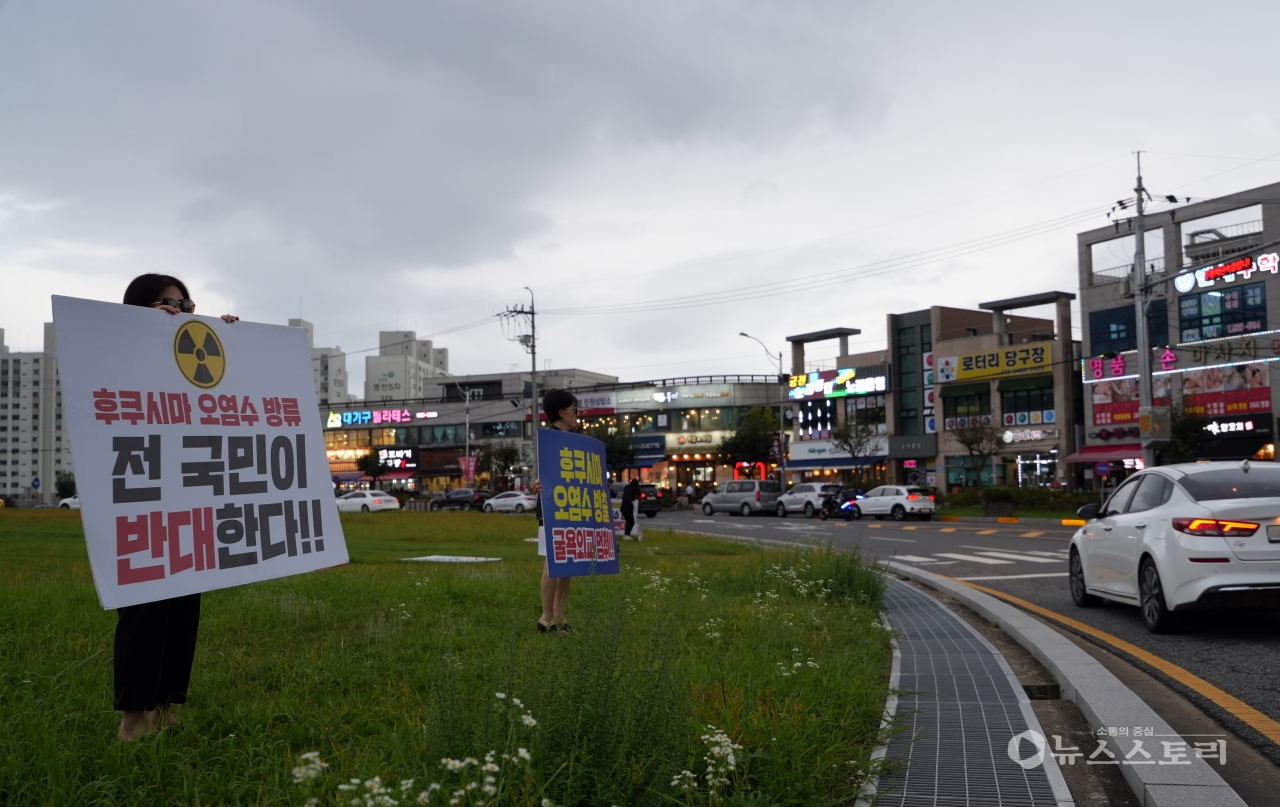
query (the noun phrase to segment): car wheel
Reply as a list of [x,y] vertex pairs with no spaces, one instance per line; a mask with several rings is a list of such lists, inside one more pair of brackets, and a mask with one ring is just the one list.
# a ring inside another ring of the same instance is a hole
[[702,506],[702,511],[705,516],[711,516],[714,514],[714,510],[713,506],[709,503],[704,503]]
[[891,511],[891,515],[895,521],[905,521],[907,516],[904,507],[901,505],[895,505]]
[[473,508],[471,502],[466,502],[462,504],[461,509],[464,511],[471,511]]
[[810,502],[806,502],[803,509],[804,516],[807,518],[812,518],[814,514],[814,505]]
[[828,520],[829,514],[825,508],[818,511],[818,513],[820,520],[824,521]]
[[744,502],[740,508],[740,514],[745,517],[751,516],[753,512],[750,505]]
[[514,511],[517,513],[523,513],[525,510],[524,505],[519,503],[515,505]]
[[493,506],[490,504],[486,504],[483,509],[483,512],[488,513],[493,513]]
[[778,502],[776,509],[776,513],[777,517],[782,518],[786,518],[788,514],[784,503]]
[[1095,607],[1101,603],[1101,598],[1088,593],[1085,580],[1082,561],[1078,551],[1073,548],[1070,553],[1069,564],[1069,583],[1071,595],[1074,603],[1079,607]]
[[428,507],[428,511],[435,512],[440,510],[440,506],[435,502],[431,502]]
[[1144,623],[1149,631],[1156,634],[1169,632],[1175,627],[1176,616],[1167,608],[1157,567],[1149,557],[1142,561],[1139,572],[1139,584],[1140,606]]
[[70,505],[66,504],[61,504],[60,507],[62,509],[70,509]]
[[364,512],[369,512],[370,510],[369,506],[366,504],[361,506],[361,511]]
[[854,505],[854,506],[850,508],[846,515],[846,520],[860,520],[862,516],[859,506]]

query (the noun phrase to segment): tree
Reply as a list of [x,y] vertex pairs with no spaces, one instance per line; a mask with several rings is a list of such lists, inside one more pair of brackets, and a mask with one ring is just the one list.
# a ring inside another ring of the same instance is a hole
[[634,465],[636,460],[636,450],[634,445],[627,437],[618,430],[612,430],[604,423],[599,423],[586,430],[586,434],[604,443],[606,458],[606,464],[611,475]]
[[1170,440],[1159,452],[1160,465],[1195,461],[1203,456],[1217,441],[1217,437],[1206,428],[1210,423],[1209,419],[1200,415],[1186,413],[1182,407],[1173,407],[1170,413]]
[[61,499],[71,498],[77,495],[77,489],[74,474],[70,472],[57,471],[55,481],[55,491],[58,498]]
[[774,439],[778,429],[778,421],[775,413],[767,407],[755,407],[744,413],[740,419],[739,426],[721,441],[717,449],[732,463],[748,463],[753,467],[758,463],[766,463],[770,460]]
[[493,477],[509,478],[521,464],[522,458],[519,447],[514,443],[508,440],[483,446],[477,454],[477,473],[488,471]]
[[847,420],[832,430],[832,443],[837,449],[849,454],[852,458],[856,477],[861,482],[863,471],[873,463],[873,458],[882,455],[883,442],[879,429],[875,424],[851,422]]
[[967,467],[976,470],[979,492],[983,489],[982,471],[989,466],[991,458],[997,455],[1005,446],[1004,430],[1001,426],[985,423],[974,417],[970,417],[966,426],[952,430],[951,435],[968,453]]
[[371,487],[376,487],[378,478],[393,470],[390,466],[383,462],[375,450],[358,458],[356,462],[357,469],[372,479]]

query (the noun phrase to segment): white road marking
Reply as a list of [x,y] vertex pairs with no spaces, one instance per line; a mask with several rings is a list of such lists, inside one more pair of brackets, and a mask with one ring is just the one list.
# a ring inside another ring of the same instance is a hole
[[971,555],[967,555],[955,553],[934,553],[938,557],[944,557],[962,561],[993,565],[1004,565],[1012,563],[1012,561],[1004,560],[1000,560]]
[[1005,552],[1000,552],[986,551],[979,553],[985,556],[1037,563],[1050,563],[1052,564],[1061,563],[1063,559],[1056,559],[1028,556]]
[[893,559],[895,560],[922,563],[934,563],[935,559],[933,558],[910,555],[896,555]]
[[913,539],[902,539],[874,536],[866,536],[869,540],[874,540],[896,542],[914,543],[919,542]]
[[1014,575],[1005,575],[974,577],[957,578],[957,579],[967,581],[989,581],[1040,578],[1053,578],[1068,577],[1070,573],[1064,572],[1059,573],[1049,573]]
[[1028,554],[1039,555],[1049,557],[1056,557],[1065,559],[1068,557],[1069,553],[1065,551],[1029,551]]

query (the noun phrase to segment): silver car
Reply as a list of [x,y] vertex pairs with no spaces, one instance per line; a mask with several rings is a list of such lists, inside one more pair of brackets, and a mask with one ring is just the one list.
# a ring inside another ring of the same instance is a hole
[[709,516],[717,512],[739,513],[745,517],[757,513],[774,511],[782,489],[778,482],[770,480],[738,480],[719,484],[703,498],[702,512]]
[[830,493],[838,493],[841,489],[841,485],[836,485],[816,483],[804,483],[793,486],[787,493],[781,495],[776,506],[776,512],[779,517],[786,517],[787,513],[798,512],[803,513],[805,517],[810,518],[821,508],[823,495]]

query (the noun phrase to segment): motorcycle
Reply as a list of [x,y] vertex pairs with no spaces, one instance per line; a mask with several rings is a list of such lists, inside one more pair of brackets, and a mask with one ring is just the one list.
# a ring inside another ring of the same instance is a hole
[[841,510],[840,495],[840,491],[833,491],[828,493],[823,494],[818,511],[819,518],[824,521],[840,514]]

